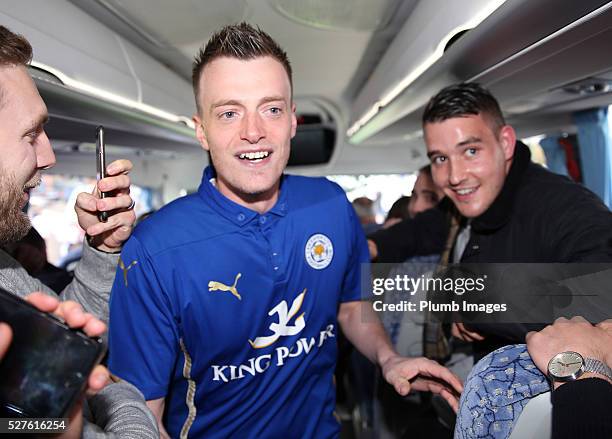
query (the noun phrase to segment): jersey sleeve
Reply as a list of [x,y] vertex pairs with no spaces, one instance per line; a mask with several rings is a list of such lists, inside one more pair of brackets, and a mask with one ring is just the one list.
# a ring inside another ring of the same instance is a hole
[[346,201],[350,244],[349,249],[349,260],[344,277],[340,301],[345,302],[359,300],[366,297],[362,297],[362,283],[366,282],[365,286],[370,284],[370,270],[369,253],[367,243],[363,229],[354,210],[347,199]]
[[159,274],[150,257],[136,237],[132,236],[124,247],[119,262],[111,294],[110,305],[109,344],[109,368],[111,372],[135,385],[143,394],[146,400],[158,399],[165,396],[172,377],[174,365],[178,354],[179,340],[178,329],[172,309],[172,304],[162,285]]

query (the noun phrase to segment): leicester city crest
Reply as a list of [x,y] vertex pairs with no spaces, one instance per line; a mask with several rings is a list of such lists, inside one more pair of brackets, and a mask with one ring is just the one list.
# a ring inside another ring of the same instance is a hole
[[305,259],[310,266],[315,269],[324,269],[331,263],[333,256],[333,246],[331,240],[323,234],[318,233],[311,236],[308,240],[305,247]]

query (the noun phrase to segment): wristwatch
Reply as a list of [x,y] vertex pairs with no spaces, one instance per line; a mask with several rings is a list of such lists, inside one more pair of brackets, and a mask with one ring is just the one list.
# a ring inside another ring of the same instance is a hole
[[577,352],[569,351],[556,354],[548,364],[548,376],[552,381],[565,382],[577,380],[580,376],[586,372],[590,372],[602,375],[612,381],[612,369],[606,364],[601,361],[591,358],[585,358]]

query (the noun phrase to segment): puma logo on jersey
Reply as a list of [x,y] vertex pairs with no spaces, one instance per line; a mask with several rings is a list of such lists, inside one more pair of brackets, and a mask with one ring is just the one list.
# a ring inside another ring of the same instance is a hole
[[278,340],[282,336],[296,335],[305,328],[304,312],[295,319],[294,325],[289,325],[289,321],[295,316],[300,309],[306,292],[305,288],[302,293],[296,297],[293,301],[290,309],[288,310],[287,302],[284,300],[269,311],[268,315],[271,316],[278,313],[278,323],[272,323],[268,328],[274,333],[268,336],[258,337],[253,341],[249,340],[250,345],[256,349],[263,348],[269,346]]
[[218,291],[225,292],[225,291],[229,292],[240,300],[241,300],[241,296],[238,292],[236,286],[238,281],[241,277],[241,273],[238,273],[235,278],[234,284],[232,286],[228,286],[220,282],[214,281],[209,281],[208,286],[209,292]]
[[126,288],[128,286],[128,282],[127,275],[128,271],[135,265],[138,264],[136,260],[133,261],[126,267],[124,263],[120,257],[119,259],[119,267],[122,271],[125,284]]

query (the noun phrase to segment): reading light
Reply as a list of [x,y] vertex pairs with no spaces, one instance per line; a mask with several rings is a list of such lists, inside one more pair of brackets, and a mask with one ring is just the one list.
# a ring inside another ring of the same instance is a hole
[[495,0],[488,3],[485,8],[467,22],[453,29],[443,37],[432,54],[397,83],[394,87],[371,106],[346,132],[347,136],[351,138],[383,108],[388,105],[438,60],[442,57],[447,44],[456,34],[476,27],[502,5],[507,0]]
[[177,115],[147,104],[127,98],[117,94],[83,82],[74,79],[57,69],[42,63],[35,61],[31,61],[31,66],[48,72],[56,77],[65,85],[75,89],[114,103],[122,105],[175,123],[182,123],[195,130],[195,125],[191,119],[184,116]]

